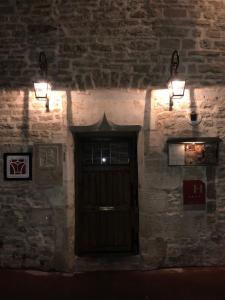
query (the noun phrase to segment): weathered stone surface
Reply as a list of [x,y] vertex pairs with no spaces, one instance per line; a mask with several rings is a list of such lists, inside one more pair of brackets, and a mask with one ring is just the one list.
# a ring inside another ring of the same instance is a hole
[[[30,87],[34,78],[38,73],[38,55],[40,50],[45,50],[49,61],[49,76],[57,87],[64,88],[68,87],[82,89],[88,89],[94,86],[99,87],[107,87],[112,84],[104,76],[99,80],[99,74],[106,72],[110,78],[116,66],[123,65],[118,71],[120,76],[122,76],[124,66],[128,68],[127,77],[138,76],[138,80],[130,82],[131,87],[139,88],[138,83],[143,76],[158,84],[163,84],[169,75],[170,56],[175,47],[182,52],[181,60],[182,64],[193,55],[193,51],[197,51],[200,49],[213,51],[204,53],[203,64],[209,70],[211,63],[209,59],[211,55],[223,56],[224,44],[223,40],[224,34],[224,5],[218,5],[218,1],[195,3],[195,5],[187,1],[180,3],[172,2],[173,5],[155,0],[151,1],[142,0],[138,2],[123,1],[118,5],[111,2],[107,4],[97,0],[84,2],[70,0],[63,3],[57,1],[38,6],[34,1],[30,1],[28,5],[17,0],[14,5],[10,2],[1,6],[0,20],[1,24],[0,37],[2,47],[0,54],[1,70],[0,87]],[[134,70],[135,65],[157,66],[158,62],[151,59],[151,55],[157,54],[159,62],[168,67],[166,73],[147,68],[143,68]],[[198,77],[193,78],[193,72],[180,69],[180,72],[193,79],[196,84],[205,84],[205,78],[201,71],[197,72]],[[224,77],[220,78],[218,72],[208,81],[224,83]],[[128,84],[127,80],[116,83],[116,87],[126,88]],[[87,82],[87,76],[93,80]],[[197,62],[198,71],[201,63]],[[224,65],[221,60],[220,65]]]
[[38,144],[34,145],[34,171],[35,169],[34,177],[35,183],[39,184],[40,185],[48,185],[46,186],[53,185],[61,185],[63,176],[62,172],[63,156],[63,152],[62,145],[58,144]]
[[148,242],[148,249],[147,253],[143,253],[143,257],[145,261],[147,267],[148,263],[151,267],[156,267],[163,266],[165,262],[167,251],[167,244],[165,240],[161,238],[158,238],[154,239],[149,239]]
[[213,213],[216,211],[216,202],[214,201],[208,201],[207,204],[207,213],[210,213],[208,214]]
[[212,183],[208,183],[207,186],[207,197],[210,199],[216,199],[216,191],[215,182],[210,182]]

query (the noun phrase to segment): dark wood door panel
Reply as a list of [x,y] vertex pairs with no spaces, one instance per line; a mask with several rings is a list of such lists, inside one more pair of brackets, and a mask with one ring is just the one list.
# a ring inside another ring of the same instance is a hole
[[81,250],[83,253],[102,252],[129,252],[132,246],[132,242],[131,219],[130,212],[126,211],[102,211],[94,212],[92,211],[84,213],[81,219],[82,220],[81,229]]
[[138,212],[137,201],[137,176],[136,153],[136,137],[130,138],[125,137],[121,138],[104,138],[103,140],[89,137],[88,139],[78,138],[76,161],[76,246],[78,254],[110,252],[133,252],[137,251]]
[[95,206],[104,206],[125,207],[129,208],[132,204],[131,191],[132,193],[132,183],[130,174],[129,170],[122,170],[114,171],[106,170],[108,171],[101,170],[103,171],[96,171],[92,172],[84,171],[82,177],[81,185],[82,189],[81,189],[79,194],[82,200],[79,205],[82,210],[89,207],[95,208]]

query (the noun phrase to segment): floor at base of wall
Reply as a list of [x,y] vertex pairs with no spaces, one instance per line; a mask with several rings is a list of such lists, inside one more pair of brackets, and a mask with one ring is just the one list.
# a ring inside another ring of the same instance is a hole
[[6,300],[14,300],[27,299],[32,300],[59,299],[68,300],[72,299],[85,300],[118,300],[122,299],[137,300],[179,299],[183,300],[187,299],[216,300],[225,299],[225,268],[206,267],[202,268],[193,268],[182,268],[168,269],[149,271],[110,271],[89,272],[69,274],[55,273],[49,273],[33,271],[9,270],[0,270],[0,298]]

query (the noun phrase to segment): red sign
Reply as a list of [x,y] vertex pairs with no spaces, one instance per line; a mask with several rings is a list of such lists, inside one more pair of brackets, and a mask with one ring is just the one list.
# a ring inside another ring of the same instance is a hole
[[200,180],[184,180],[183,183],[183,197],[184,205],[201,204],[205,204],[205,183]]

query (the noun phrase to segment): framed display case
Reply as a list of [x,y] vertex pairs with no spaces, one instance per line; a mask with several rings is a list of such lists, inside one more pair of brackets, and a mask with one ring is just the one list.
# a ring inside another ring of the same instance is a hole
[[167,140],[168,152],[168,166],[199,166],[216,165],[218,162],[218,150],[219,146],[220,138],[216,137],[192,137],[190,138],[187,137],[183,138],[170,138]]

